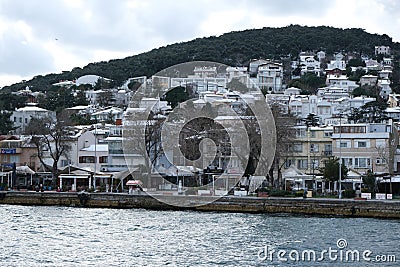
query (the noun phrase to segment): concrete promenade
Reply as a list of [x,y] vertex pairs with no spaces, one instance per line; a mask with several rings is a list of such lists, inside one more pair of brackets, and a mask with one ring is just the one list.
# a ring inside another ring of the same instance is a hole
[[304,198],[250,197],[227,196],[219,198],[210,196],[181,196],[159,195],[155,198],[144,193],[140,195],[132,195],[121,193],[102,193],[80,194],[73,192],[38,192],[2,191],[0,194],[0,204],[23,205],[75,206],[76,207],[99,208],[139,208],[157,210],[183,210],[227,212],[260,213],[283,213],[326,216],[367,217],[400,219],[400,201],[396,200],[356,200],[352,199]]

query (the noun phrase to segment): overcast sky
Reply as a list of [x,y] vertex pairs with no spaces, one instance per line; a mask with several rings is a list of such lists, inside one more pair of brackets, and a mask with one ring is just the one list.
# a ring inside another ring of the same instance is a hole
[[295,24],[310,26],[332,26],[342,28],[362,28],[371,33],[387,34],[395,41],[400,42],[400,5],[398,0],[250,0],[120,0],[113,1],[107,0],[0,0],[0,87],[31,78],[36,75],[42,75],[70,70],[74,67],[82,67],[92,62],[104,61],[130,56],[169,44],[240,30],[268,27],[279,27]]

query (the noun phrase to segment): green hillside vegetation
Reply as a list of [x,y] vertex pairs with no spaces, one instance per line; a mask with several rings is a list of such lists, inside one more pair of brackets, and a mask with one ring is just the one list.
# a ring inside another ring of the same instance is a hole
[[91,63],[82,68],[77,68],[57,74],[50,74],[43,76],[37,76],[30,80],[3,88],[4,92],[16,91],[30,85],[32,91],[47,91],[53,83],[63,80],[71,80],[87,74],[94,74],[113,79],[116,85],[120,85],[130,77],[141,76],[150,76],[167,67],[183,62],[200,60],[220,62],[232,66],[240,66],[247,65],[251,59],[263,58],[276,59],[296,59],[300,51],[316,51],[323,50],[329,54],[341,51],[373,56],[375,45],[390,45],[395,55],[400,49],[400,43],[394,43],[388,35],[369,34],[362,29],[342,29],[324,26],[314,27],[308,27],[296,25],[291,25],[283,28],[265,28],[226,33],[218,37],[199,38],[188,42],[178,43],[155,49],[148,52],[122,59]]

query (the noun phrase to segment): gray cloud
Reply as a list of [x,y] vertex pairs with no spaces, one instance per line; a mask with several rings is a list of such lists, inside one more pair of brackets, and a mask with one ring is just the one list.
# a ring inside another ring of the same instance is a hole
[[[81,6],[70,6],[68,1],[40,0],[1,0],[0,5],[0,21],[10,22],[23,21],[32,28],[33,42],[23,44],[23,34],[8,29],[3,32],[0,24],[0,72],[22,76],[41,72],[54,72],[55,66],[54,59],[42,44],[58,39],[57,46],[61,49],[88,63],[93,62],[95,57],[94,52],[98,50],[124,53],[133,55],[139,51],[147,51],[160,46],[201,37],[202,25],[208,18],[210,14],[226,10],[242,10],[245,15],[231,25],[230,31],[254,27],[248,24],[251,17],[255,15],[273,18],[281,18],[287,16],[312,17],[321,19],[321,25],[329,25],[329,21],[324,21],[322,17],[336,5],[332,1],[309,0],[300,1],[284,0],[280,1],[258,0],[240,0],[236,1],[222,0],[217,1],[209,0],[194,1],[182,0],[167,1],[153,0],[142,1],[128,0],[111,1],[107,0],[81,0]],[[387,28],[395,32],[398,25],[391,22],[397,20],[400,10],[396,1],[378,0],[385,4],[385,11],[390,19]],[[222,25],[228,21],[216,21]],[[297,23],[302,24],[302,20]]]
[[53,70],[55,66],[51,57],[45,49],[36,43],[27,42],[22,34],[12,30],[4,32],[3,38],[0,38],[0,73],[18,74],[23,76],[32,75],[36,73],[49,72]]

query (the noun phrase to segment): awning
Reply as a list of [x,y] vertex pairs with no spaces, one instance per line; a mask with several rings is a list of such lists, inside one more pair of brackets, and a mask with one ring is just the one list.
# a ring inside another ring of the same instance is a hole
[[16,168],[16,173],[19,174],[35,174],[35,173],[31,168],[30,170],[29,166],[19,166],[17,167]]
[[141,185],[143,184],[141,180],[130,180],[125,184],[128,186],[134,186]]

